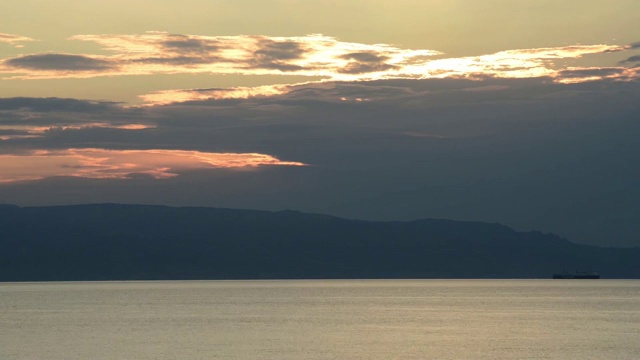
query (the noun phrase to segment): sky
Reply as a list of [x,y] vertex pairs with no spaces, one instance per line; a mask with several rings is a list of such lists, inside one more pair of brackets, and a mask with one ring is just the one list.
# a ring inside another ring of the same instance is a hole
[[575,242],[606,246],[640,246],[640,3],[636,0],[446,0],[304,0],[165,0],[57,1],[0,1],[0,202],[25,206],[112,202],[279,210],[289,209],[369,220],[405,220],[432,218],[497,222],[525,231],[553,232]]

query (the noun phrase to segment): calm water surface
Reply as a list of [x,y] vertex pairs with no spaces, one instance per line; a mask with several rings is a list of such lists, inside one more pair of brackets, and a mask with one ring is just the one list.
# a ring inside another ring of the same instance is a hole
[[640,280],[423,280],[346,281],[227,281],[56,283],[0,283],[0,359],[66,360],[85,359],[431,359],[640,359]]

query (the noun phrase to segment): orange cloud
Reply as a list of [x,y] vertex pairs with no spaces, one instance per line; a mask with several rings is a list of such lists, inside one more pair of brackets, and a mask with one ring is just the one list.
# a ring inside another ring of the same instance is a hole
[[67,176],[100,179],[124,179],[136,174],[147,175],[157,179],[163,179],[177,176],[180,171],[217,168],[232,169],[255,168],[261,166],[273,165],[284,166],[306,166],[302,163],[282,161],[270,155],[255,153],[215,153],[195,151],[158,149],[146,150],[111,150],[92,148],[82,149],[48,150],[35,150],[20,154],[0,155],[0,166],[3,170],[0,176],[0,183],[7,183],[30,180],[37,180],[57,176]]

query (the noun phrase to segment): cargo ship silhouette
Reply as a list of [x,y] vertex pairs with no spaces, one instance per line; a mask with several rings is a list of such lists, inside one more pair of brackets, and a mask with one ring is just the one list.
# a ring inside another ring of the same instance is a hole
[[553,274],[553,279],[599,279],[600,275],[596,272],[583,272],[577,271],[573,273],[566,272]]

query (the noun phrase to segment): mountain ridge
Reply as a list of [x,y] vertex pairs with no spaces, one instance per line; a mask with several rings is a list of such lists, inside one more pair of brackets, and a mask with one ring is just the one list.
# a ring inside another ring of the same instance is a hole
[[405,278],[550,278],[552,273],[564,270],[597,270],[606,278],[640,278],[640,269],[635,264],[640,256],[640,248],[606,248],[573,243],[559,236],[535,231],[520,232],[501,224],[441,219],[422,219],[410,221],[385,221],[351,220],[323,214],[306,214],[295,210],[269,211],[197,207],[173,207],[160,205],[84,204],[75,205],[32,207],[0,206],[0,281],[127,280],[200,279]]

